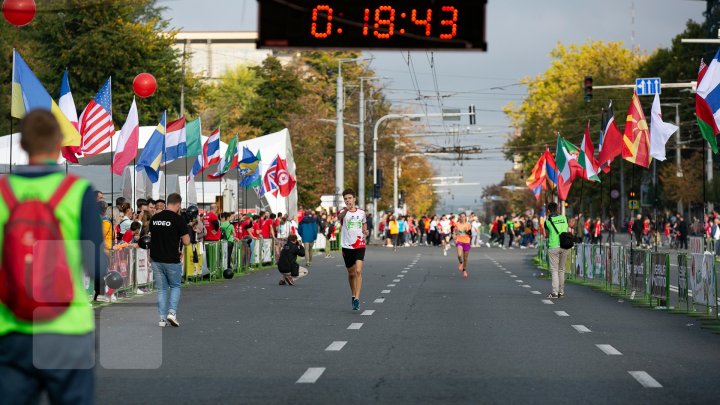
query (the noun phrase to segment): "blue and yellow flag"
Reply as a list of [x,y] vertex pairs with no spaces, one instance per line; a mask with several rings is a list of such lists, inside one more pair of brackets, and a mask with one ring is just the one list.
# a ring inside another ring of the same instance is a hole
[[13,64],[11,98],[11,116],[15,118],[22,119],[26,113],[36,109],[43,109],[51,112],[59,122],[63,135],[63,139],[62,146],[80,146],[81,140],[79,132],[62,112],[57,104],[48,93],[44,87],[17,51],[13,50]]
[[159,171],[165,144],[166,126],[166,112],[163,112],[160,122],[145,146],[137,162],[136,171],[140,171],[145,168],[146,173],[152,182],[155,183],[159,180]]

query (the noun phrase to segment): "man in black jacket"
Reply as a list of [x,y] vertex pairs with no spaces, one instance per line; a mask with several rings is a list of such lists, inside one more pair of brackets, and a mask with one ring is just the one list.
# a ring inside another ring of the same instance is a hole
[[296,260],[298,256],[303,257],[305,256],[305,251],[303,245],[298,240],[297,235],[292,234],[288,236],[287,242],[280,251],[280,255],[278,261],[278,269],[283,276],[278,285],[295,285],[295,280],[308,274],[308,270],[304,267],[300,267]]

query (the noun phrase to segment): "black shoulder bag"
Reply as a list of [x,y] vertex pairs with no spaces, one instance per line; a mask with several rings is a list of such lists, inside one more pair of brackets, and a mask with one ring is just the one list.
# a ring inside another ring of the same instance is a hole
[[560,248],[567,250],[573,248],[575,243],[575,239],[573,235],[568,232],[564,232],[560,233],[551,219],[548,217],[547,221],[549,221],[555,232],[559,234]]

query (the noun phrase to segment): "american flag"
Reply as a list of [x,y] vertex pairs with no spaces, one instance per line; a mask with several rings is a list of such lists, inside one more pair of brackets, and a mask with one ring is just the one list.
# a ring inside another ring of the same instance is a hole
[[108,80],[85,109],[82,113],[79,119],[79,127],[82,138],[82,151],[85,156],[97,155],[110,146],[111,138],[115,131],[112,119],[111,79]]

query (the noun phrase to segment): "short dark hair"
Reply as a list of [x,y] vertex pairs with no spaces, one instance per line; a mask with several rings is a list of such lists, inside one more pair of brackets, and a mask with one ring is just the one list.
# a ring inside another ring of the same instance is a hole
[[342,193],[343,198],[346,195],[353,195],[351,196],[356,197],[355,191],[353,189],[349,188],[346,188]]
[[106,214],[107,208],[107,204],[106,202],[101,200],[102,201],[97,201],[97,205],[99,210],[100,215],[103,216]]
[[297,235],[293,234],[290,234],[287,239],[289,242],[293,242],[293,243],[297,241],[298,239]]
[[116,198],[115,203],[115,205],[119,207],[123,205],[127,201],[125,197],[119,196],[121,197]]
[[137,222],[132,222],[130,228],[130,230],[135,231],[141,228],[141,223]]
[[558,204],[554,202],[549,202],[547,206],[548,211],[553,212],[551,213],[557,212],[558,206]]
[[147,197],[146,202],[149,206],[149,204],[153,204],[154,206],[155,202],[152,198],[148,198]]
[[49,110],[37,109],[26,114],[19,124],[19,130],[21,134],[20,144],[23,150],[27,152],[29,156],[45,153],[50,153],[56,150],[62,142],[63,136],[60,125],[55,117]]
[[138,208],[144,205],[147,205],[147,200],[146,200],[142,198],[136,200],[136,207]]
[[166,204],[165,200],[161,199],[157,199],[156,201],[155,199],[155,204],[162,203],[162,204]]
[[[167,197],[167,201],[166,205],[171,205],[180,204],[182,201],[180,194],[176,193],[172,193]],[[160,201],[162,200],[157,200]]]

